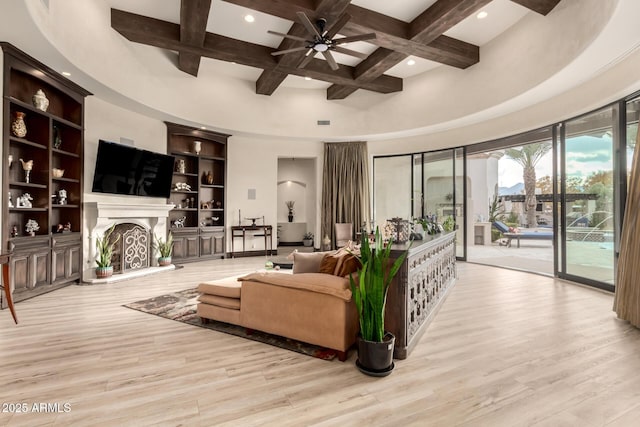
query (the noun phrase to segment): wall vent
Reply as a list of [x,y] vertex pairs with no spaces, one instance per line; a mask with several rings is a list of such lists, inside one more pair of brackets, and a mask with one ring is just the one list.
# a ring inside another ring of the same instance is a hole
[[330,125],[330,120],[318,120],[317,123],[317,125],[322,126],[326,126]]

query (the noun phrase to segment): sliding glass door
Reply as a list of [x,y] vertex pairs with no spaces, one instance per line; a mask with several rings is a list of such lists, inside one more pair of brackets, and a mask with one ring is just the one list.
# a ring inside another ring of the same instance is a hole
[[596,285],[605,288],[613,288],[615,276],[614,265],[615,254],[614,237],[616,226],[616,216],[614,200],[614,107],[609,107],[566,122],[561,132],[560,150],[561,160],[560,200],[562,228],[562,254],[559,275]]

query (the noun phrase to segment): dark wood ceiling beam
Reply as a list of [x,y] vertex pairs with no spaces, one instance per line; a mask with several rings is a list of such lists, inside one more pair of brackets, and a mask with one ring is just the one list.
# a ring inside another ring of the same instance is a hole
[[[478,46],[448,37],[440,36],[429,44],[413,41],[409,38],[410,24],[400,20],[351,4],[345,10],[352,17],[339,33],[345,36],[352,36],[375,32],[378,37],[367,42],[377,46],[430,60],[463,69],[479,62],[479,50]],[[222,0],[227,2],[252,9],[285,19],[296,21],[295,11],[303,11],[311,17],[315,17],[315,10],[308,1],[298,0],[276,0],[272,1],[256,0]]]
[[544,16],[551,12],[560,1],[561,0],[511,0],[514,2],[523,6]]
[[[430,7],[424,11],[409,24],[409,30],[411,41],[428,44],[438,39],[445,32],[490,2],[492,0],[467,0],[463,1],[455,0],[439,0]],[[357,65],[354,77],[360,82],[364,82],[372,80],[383,74],[388,70],[405,59],[408,56],[400,52],[379,48],[366,60]],[[342,99],[354,92],[352,87],[337,87],[333,85],[327,92],[328,99]]]
[[363,83],[358,82],[353,78],[354,68],[342,65],[338,71],[331,70],[325,60],[315,59],[304,69],[293,67],[285,67],[278,63],[271,53],[273,49],[263,46],[210,33],[206,33],[204,44],[200,47],[181,44],[180,38],[180,25],[115,9],[111,9],[111,27],[130,41],[174,51],[183,51],[201,56],[240,64],[263,69],[276,69],[281,72],[301,76],[308,76],[315,79],[337,84],[354,86],[377,92],[386,93],[402,91],[402,79],[384,75],[371,82]]
[[[204,42],[208,17],[211,5],[211,0],[181,0],[180,19],[180,40],[183,44],[187,44],[197,46],[202,46]],[[197,77],[201,56],[190,53],[184,52],[179,52],[178,67],[181,70]]]
[[[256,82],[256,93],[267,95],[271,95],[280,85],[288,76],[277,68],[284,67],[297,67],[305,56],[306,51],[300,51],[283,55],[278,58],[278,65],[275,70],[268,69],[263,71]],[[314,14],[308,16],[312,21],[321,16],[326,19],[329,25],[328,30],[333,23],[337,21],[349,4],[351,0],[319,0],[314,8]],[[298,22],[298,17],[294,15],[294,23],[287,34],[307,38],[311,38],[311,36],[303,26]],[[282,50],[294,47],[298,47],[302,44],[293,40],[283,39],[277,50]],[[282,7],[279,1],[274,1],[276,7]],[[296,10],[292,10],[295,14]]]

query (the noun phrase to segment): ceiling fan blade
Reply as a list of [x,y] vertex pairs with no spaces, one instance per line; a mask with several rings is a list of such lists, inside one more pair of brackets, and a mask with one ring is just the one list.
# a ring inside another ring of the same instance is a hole
[[325,36],[326,38],[331,39],[342,29],[351,18],[351,16],[350,15],[345,13],[340,18],[330,29]]
[[304,38],[287,34],[269,30],[267,31],[270,35],[271,34],[279,36],[290,39],[304,42],[308,42],[309,41]]
[[300,63],[298,66],[298,68],[303,68],[311,62],[315,56],[315,52],[313,49],[309,49],[305,57]]
[[366,59],[369,55],[349,49],[348,49],[337,46],[336,46],[331,49],[336,52],[360,58],[361,59]]
[[327,62],[333,71],[340,69],[339,68],[339,67],[333,56],[329,50],[321,52],[325,58]]
[[322,38],[321,34],[318,31],[318,30],[312,23],[304,12],[297,12],[297,15],[300,20],[302,24],[307,30],[308,32],[317,37]]
[[306,46],[301,46],[303,47],[300,47],[289,49],[278,51],[271,52],[272,57],[273,56],[282,55],[294,52],[296,52],[308,49]]
[[334,40],[334,45],[338,45],[352,42],[369,40],[377,38],[375,33],[368,33],[370,34],[365,34],[354,36],[346,37]]

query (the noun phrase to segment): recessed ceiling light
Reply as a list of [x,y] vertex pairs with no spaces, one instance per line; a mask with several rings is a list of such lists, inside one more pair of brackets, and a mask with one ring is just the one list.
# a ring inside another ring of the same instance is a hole
[[208,129],[204,126],[201,126],[200,129],[204,130]]
[[312,78],[307,76],[308,77],[304,77],[304,79],[308,81],[312,80]]
[[485,11],[481,11],[476,15],[477,19],[483,19],[487,17],[488,15],[489,14]]
[[65,71],[64,70],[61,74],[68,77],[69,76],[71,76],[71,73]]
[[407,61],[407,65],[411,66],[414,65],[415,65],[415,60],[411,59]]
[[251,23],[255,21],[255,19],[253,15],[247,14],[249,15],[245,15],[244,20],[247,22]]

